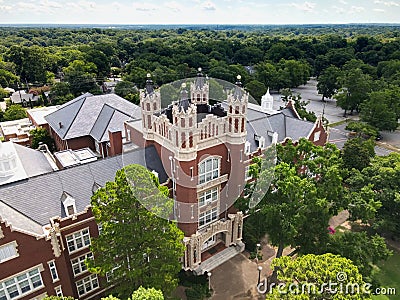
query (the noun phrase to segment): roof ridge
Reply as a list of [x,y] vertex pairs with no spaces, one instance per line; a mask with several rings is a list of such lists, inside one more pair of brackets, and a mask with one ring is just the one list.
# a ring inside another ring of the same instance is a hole
[[[77,111],[75,115],[72,119],[68,127],[69,128],[66,128],[65,132],[62,138],[64,139],[72,125],[79,114],[80,110],[81,112],[82,107],[84,104],[87,98],[88,97],[83,97],[80,99],[78,100],[82,100],[82,102]],[[78,101],[74,102],[75,103]]]
[[[9,208],[17,212],[26,218],[38,225],[42,227],[43,227],[43,225],[34,220],[30,217],[28,216],[24,213],[14,207],[13,207],[6,203],[2,200],[0,198],[0,202]],[[10,221],[5,220],[4,217],[0,216],[0,222],[1,222],[5,223],[6,221],[11,224],[13,223]]]

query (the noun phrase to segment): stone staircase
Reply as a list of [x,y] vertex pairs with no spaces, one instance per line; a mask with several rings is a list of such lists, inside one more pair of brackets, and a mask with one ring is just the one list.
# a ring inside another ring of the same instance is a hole
[[239,243],[235,246],[231,246],[217,253],[200,264],[193,272],[197,275],[201,275],[207,272],[209,272],[235,256],[243,251],[245,246],[241,241],[240,243]]

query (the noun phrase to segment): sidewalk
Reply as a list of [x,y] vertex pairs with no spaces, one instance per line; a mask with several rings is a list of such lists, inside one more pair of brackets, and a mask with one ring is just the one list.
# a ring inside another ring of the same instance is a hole
[[[257,264],[255,260],[250,260],[246,257],[246,253],[241,253],[212,271],[211,282],[213,293],[211,300],[250,299],[265,299],[265,295],[259,295],[256,288],[258,281],[258,266],[262,266],[261,276],[261,280],[271,273],[270,265],[276,253],[277,250],[267,245],[266,240],[262,242],[262,247],[263,259]],[[293,250],[287,247],[284,251],[285,256]]]

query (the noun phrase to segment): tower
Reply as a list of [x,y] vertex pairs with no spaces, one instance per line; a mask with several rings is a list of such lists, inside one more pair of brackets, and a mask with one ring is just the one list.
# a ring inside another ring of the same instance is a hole
[[160,92],[155,90],[153,82],[151,79],[151,75],[147,73],[147,77],[145,89],[141,92],[140,97],[140,105],[142,109],[142,122],[144,137],[148,137],[148,135],[154,133],[153,122],[153,117],[154,113],[161,111],[161,101]]
[[240,137],[239,143],[242,143],[242,139],[246,137],[246,119],[248,100],[248,93],[243,90],[241,81],[241,77],[242,76],[238,75],[236,85],[232,93],[229,94],[227,99],[228,105],[228,110],[227,114],[228,120],[228,133],[231,138],[236,137]]

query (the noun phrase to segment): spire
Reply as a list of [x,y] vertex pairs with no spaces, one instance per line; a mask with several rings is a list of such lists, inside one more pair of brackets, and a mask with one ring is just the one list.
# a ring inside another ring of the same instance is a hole
[[189,101],[188,93],[186,89],[186,83],[182,83],[182,91],[181,89],[179,104],[178,103],[179,108],[185,110],[183,111],[187,111],[188,108],[190,104],[190,99]]
[[240,100],[242,98],[243,94],[243,92],[241,80],[241,75],[238,75],[237,78],[237,80],[235,84],[236,84],[233,96],[234,96],[234,98],[238,100],[238,99]]
[[200,66],[198,69],[197,77],[195,81],[195,87],[198,89],[202,89],[204,85],[205,81],[204,82],[204,77],[202,72],[202,68]]
[[147,77],[145,89],[145,93],[149,95],[153,93],[154,91],[154,86],[153,82],[151,78],[151,74],[149,73],[148,72]]
[[270,96],[269,87],[265,95],[262,96],[261,101],[261,106],[264,112],[268,112],[272,111],[273,107],[273,97],[271,94]]

